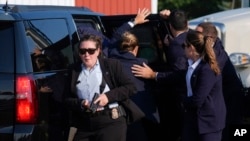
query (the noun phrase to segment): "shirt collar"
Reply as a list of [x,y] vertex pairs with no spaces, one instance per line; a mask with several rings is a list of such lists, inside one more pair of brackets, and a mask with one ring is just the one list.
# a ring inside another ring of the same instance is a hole
[[189,59],[188,60],[189,68],[193,68],[194,69],[198,66],[201,61],[201,58],[198,59],[198,60],[194,62],[193,60]]
[[[100,65],[98,58],[97,61],[95,65],[89,70],[89,72],[93,71],[96,67]],[[82,65],[81,63],[82,70],[87,70],[86,66],[82,63]]]

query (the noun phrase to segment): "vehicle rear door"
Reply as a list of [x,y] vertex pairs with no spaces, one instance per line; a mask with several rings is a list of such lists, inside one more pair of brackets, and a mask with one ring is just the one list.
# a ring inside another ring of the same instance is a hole
[[[161,71],[165,69],[165,64],[167,60],[166,60],[164,48],[166,48],[166,47],[163,43],[164,38],[166,34],[170,34],[169,31],[166,21],[161,19],[158,14],[152,14],[148,17],[149,21],[149,22],[142,24],[136,26],[131,29],[136,35],[139,41],[140,48],[139,46],[139,48],[138,57],[147,59],[150,67],[157,71]],[[116,29],[124,23],[129,21],[134,18],[135,18],[136,15],[117,15],[113,16],[102,16],[101,19],[103,24],[104,30],[104,34],[109,38],[111,38],[113,33],[117,30]]]
[[15,74],[14,63],[14,51],[15,45],[13,41],[15,40],[14,36],[14,22],[8,21],[9,22],[0,20],[0,40],[1,44],[0,49],[1,50],[0,55],[0,116],[0,140],[11,140],[12,138],[11,134],[13,129],[13,124],[15,121],[14,117],[15,113],[14,114],[15,102],[15,97],[14,93],[15,89],[14,72]]

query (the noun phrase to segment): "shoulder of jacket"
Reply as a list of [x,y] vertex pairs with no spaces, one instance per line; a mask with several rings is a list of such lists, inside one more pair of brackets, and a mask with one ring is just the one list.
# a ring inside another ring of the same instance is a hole
[[112,58],[104,58],[103,61],[105,63],[118,63],[120,61],[118,59]]

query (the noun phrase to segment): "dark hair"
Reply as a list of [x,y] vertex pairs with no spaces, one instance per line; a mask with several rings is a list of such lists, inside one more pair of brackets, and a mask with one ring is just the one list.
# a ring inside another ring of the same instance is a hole
[[203,31],[202,30],[203,35],[211,37],[215,40],[214,41],[216,40],[218,36],[218,32],[214,24],[210,22],[203,22],[199,24],[198,23],[197,27],[201,27]]
[[207,36],[204,36],[201,32],[197,31],[191,31],[193,32],[188,32],[186,39],[186,44],[190,44],[193,45],[196,50],[196,51],[203,59],[204,60],[209,63],[209,64],[211,68],[217,75],[220,74],[220,69],[218,65],[218,63],[216,59],[216,56],[213,49],[213,43],[214,43],[212,38]]
[[96,48],[101,48],[102,44],[102,40],[101,37],[98,36],[93,34],[87,34],[83,35],[83,36],[80,40],[78,48],[79,49],[82,42],[87,41],[92,41],[96,43]]
[[181,10],[176,9],[176,10],[171,11],[170,15],[168,19],[169,19],[169,22],[174,29],[179,31],[182,30],[186,30],[188,27],[188,20],[185,12]]

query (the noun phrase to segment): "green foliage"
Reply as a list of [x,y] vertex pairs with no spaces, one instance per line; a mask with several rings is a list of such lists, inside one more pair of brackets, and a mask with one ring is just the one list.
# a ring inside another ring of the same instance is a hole
[[174,8],[178,9],[184,6],[185,5],[192,3],[194,0],[184,0],[186,1],[182,0],[158,0],[159,5],[159,9],[165,9],[165,6],[168,6],[170,10],[171,9],[175,9]]
[[158,0],[158,7],[159,11],[165,9],[171,9],[169,10],[177,9],[181,9],[187,12],[188,16],[189,20],[190,19],[202,16],[216,12],[224,10],[223,8],[222,10],[222,0]]

